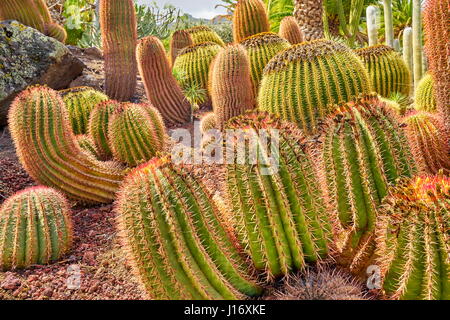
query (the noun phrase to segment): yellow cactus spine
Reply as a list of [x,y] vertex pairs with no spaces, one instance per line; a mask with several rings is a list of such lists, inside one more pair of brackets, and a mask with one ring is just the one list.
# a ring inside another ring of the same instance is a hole
[[139,71],[144,83],[147,97],[150,102],[161,114],[164,120],[170,124],[183,124],[189,121],[191,116],[191,107],[188,101],[184,95],[179,85],[173,75],[165,51],[164,46],[158,38],[151,36],[140,40],[137,47],[137,55]]
[[291,16],[287,16],[281,20],[279,33],[280,37],[281,37],[287,40],[293,45],[299,44],[305,41],[305,38],[303,32],[295,18]]
[[218,54],[214,62],[212,70],[211,92],[213,108],[215,115],[215,121],[218,129],[222,130],[228,120],[256,107],[256,101],[251,77],[250,64],[246,51],[241,45],[234,45],[227,47]]
[[433,113],[437,113],[437,105],[436,98],[434,90],[434,82],[431,74],[427,73],[422,79],[419,84],[416,90],[415,94],[415,98],[414,105],[415,109],[419,111],[423,111]]
[[256,34],[270,31],[270,24],[266,7],[263,1],[259,0],[239,0],[236,6],[233,17],[233,37],[235,42],[238,43],[246,38]]
[[103,47],[105,62],[105,90],[107,95],[112,99],[120,101],[129,101],[135,93],[137,81],[137,65],[136,58],[137,28],[136,15],[133,0],[100,0],[100,21]]

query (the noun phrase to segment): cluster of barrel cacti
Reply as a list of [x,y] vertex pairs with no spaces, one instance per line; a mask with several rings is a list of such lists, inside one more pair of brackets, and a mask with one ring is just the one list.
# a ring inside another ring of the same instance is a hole
[[45,0],[3,0],[0,4],[0,21],[5,20],[16,20],[26,25],[36,29],[48,36],[54,38],[59,41],[64,43],[67,38],[67,33],[63,26],[60,25],[52,19],[50,12]]

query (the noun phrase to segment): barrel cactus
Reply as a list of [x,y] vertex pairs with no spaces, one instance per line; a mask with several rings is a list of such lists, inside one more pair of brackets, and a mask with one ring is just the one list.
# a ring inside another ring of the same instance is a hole
[[378,264],[381,268],[384,293],[393,298],[408,300],[450,300],[450,252],[449,248],[450,208],[450,179],[445,176],[425,176],[404,181],[391,191],[389,196],[386,200],[378,226],[376,255],[378,259]]
[[0,207],[0,270],[21,269],[38,264],[42,265],[57,261],[71,250],[73,234],[72,221],[68,204],[63,195],[50,188],[40,186],[26,189],[17,193],[5,201]]
[[270,31],[270,24],[266,7],[262,0],[239,0],[234,11],[233,18],[233,37],[235,42],[238,43],[246,38],[256,34]]
[[350,101],[361,94],[369,94],[372,90],[368,74],[363,64],[350,49],[343,45],[327,40],[316,40],[294,46],[276,55],[265,68],[258,97],[260,110],[271,112],[286,120],[297,123],[300,127],[308,132],[316,130],[320,120],[332,112],[332,105],[337,103]]
[[210,112],[203,116],[203,117],[201,120],[200,125],[200,129],[203,134],[205,134],[210,130],[218,129],[217,128],[216,116],[214,112]]
[[434,113],[437,111],[437,106],[436,99],[434,91],[434,82],[431,74],[429,73],[423,77],[418,86],[415,93],[415,102],[414,106],[416,110]]
[[412,176],[417,171],[405,136],[402,132],[400,123],[394,113],[390,110],[376,97],[367,96],[337,107],[335,112],[326,119],[321,135],[317,143],[317,148],[320,160],[319,172],[323,178],[322,183],[329,199],[329,208],[338,217],[343,230],[339,244],[342,254],[339,262],[348,266],[356,273],[365,260],[361,255],[373,245],[373,238],[376,224],[377,210],[388,191],[388,185],[395,184],[398,179]]
[[137,47],[137,55],[139,71],[144,82],[147,98],[155,108],[159,111],[166,122],[172,124],[182,124],[190,120],[191,112],[191,107],[183,93],[179,85],[173,76],[170,65],[165,52],[164,46],[158,38],[151,36],[140,40]]
[[63,96],[63,100],[68,110],[71,124],[73,130],[76,135],[86,134],[88,130],[88,123],[92,110],[100,103],[108,100],[108,97],[103,93],[88,87],[82,87],[78,88],[74,88],[67,90],[61,91],[61,95]]
[[271,59],[279,53],[291,47],[289,43],[286,39],[282,38],[274,33],[266,32],[268,33],[261,33],[244,39],[241,43],[243,47],[247,50],[250,60],[252,80],[256,92],[257,92],[262,78],[264,69]]
[[105,69],[105,90],[107,95],[113,99],[121,101],[129,101],[135,93],[137,82],[137,68],[136,55],[137,33],[137,26],[135,9],[133,0],[100,0],[100,22],[104,55],[105,61],[104,65]]
[[165,144],[165,128],[161,117],[156,109],[148,105],[140,105],[128,103],[123,103],[113,113],[109,122],[108,139],[114,158],[123,162],[130,166],[134,166],[147,161],[155,157],[157,153],[163,151]]
[[217,128],[220,130],[224,128],[226,122],[230,119],[256,107],[256,99],[254,94],[253,85],[251,77],[250,64],[246,51],[239,44],[227,47],[218,54],[211,71],[212,73],[211,90],[212,102]]
[[222,220],[222,213],[205,186],[182,169],[176,167],[167,159],[156,158],[132,172],[127,178],[120,192],[116,207],[120,232],[126,246],[129,258],[135,270],[151,298],[163,300],[192,299],[243,299],[245,295],[256,296],[262,291],[253,278],[253,271],[251,266],[242,255],[241,250],[237,245],[236,240],[228,231]]
[[208,90],[208,84],[210,65],[222,48],[220,45],[212,42],[206,42],[190,46],[182,50],[175,61],[173,68],[174,71],[184,74],[186,76],[180,82],[181,88],[188,88],[193,86],[197,86],[202,89]]
[[67,33],[64,27],[56,23],[48,23],[50,24],[46,24],[46,28],[47,32],[46,33],[48,36],[53,38],[63,43],[65,43],[67,39]]
[[420,167],[424,173],[437,174],[440,170],[444,170],[447,174],[450,173],[450,146],[449,144],[450,138],[446,132],[444,124],[442,120],[438,115],[425,112],[414,112],[404,119],[406,126],[405,128],[411,148]]
[[56,91],[45,87],[30,87],[21,93],[14,101],[9,112],[9,126],[20,162],[33,179],[43,185],[55,188],[61,191],[71,198],[86,203],[107,203],[112,202],[124,176],[123,168],[115,163],[106,163],[98,161],[84,153],[78,145],[70,125],[68,113],[62,99]]
[[[257,268],[266,272],[269,278],[278,277],[303,268],[307,262],[314,262],[326,257],[331,251],[333,238],[332,221],[327,212],[323,196],[315,174],[312,160],[304,151],[306,141],[301,132],[293,124],[283,123],[267,113],[249,114],[234,118],[227,124],[227,129],[242,130],[232,144],[227,143],[226,154],[228,161],[226,177],[229,202],[236,220],[238,238],[248,250]],[[239,148],[246,146],[247,141],[254,149],[245,150],[245,159],[238,159],[240,152],[234,152]],[[253,159],[252,154],[258,157]]]
[[78,144],[81,149],[89,155],[94,157],[95,159],[99,159],[102,157],[101,156],[98,151],[92,138],[88,135],[77,135],[76,138]]
[[287,16],[282,19],[280,25],[279,36],[287,40],[293,45],[299,44],[305,41],[303,33],[296,19],[292,16]]
[[357,55],[362,59],[369,73],[375,91],[382,96],[388,98],[393,94],[398,93],[408,96],[410,95],[412,82],[411,73],[407,65],[401,55],[392,48],[385,45],[378,45],[370,47],[356,50]]

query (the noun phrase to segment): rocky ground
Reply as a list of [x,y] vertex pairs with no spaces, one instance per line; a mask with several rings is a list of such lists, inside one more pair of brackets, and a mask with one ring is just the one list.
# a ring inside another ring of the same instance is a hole
[[[115,216],[112,205],[88,208],[78,206],[74,204],[73,213],[75,233],[74,248],[70,256],[50,266],[34,266],[26,270],[10,272],[0,272],[0,299],[56,299],[83,299],[134,300],[145,299],[145,294],[134,276],[118,241],[114,220]],[[338,298],[364,299],[368,297],[361,284],[343,273],[336,273],[328,268],[326,272],[313,272],[299,278],[290,279],[285,286],[281,283],[269,290],[266,299],[303,299],[307,298],[324,299]],[[34,184],[32,180],[18,162],[8,128],[0,129],[0,205],[7,198],[16,192]],[[80,86],[89,86],[103,90],[103,62],[100,52],[96,49],[87,49],[71,48],[71,51],[85,63],[87,67],[82,75],[71,83],[71,87]],[[215,166],[202,166],[193,169],[195,174],[202,178],[212,191],[220,191],[222,168]],[[143,84],[139,80],[135,102],[145,102],[145,97]],[[198,120],[207,110],[202,109],[195,116]],[[185,127],[192,132],[193,126],[189,125]],[[291,289],[301,286],[301,290]]]

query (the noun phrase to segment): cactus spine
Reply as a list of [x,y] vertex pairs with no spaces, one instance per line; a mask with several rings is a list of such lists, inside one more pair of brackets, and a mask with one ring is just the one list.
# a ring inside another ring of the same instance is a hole
[[426,7],[424,13],[424,19],[426,34],[426,51],[430,64],[430,69],[434,82],[435,89],[434,90],[436,98],[438,111],[442,117],[450,134],[450,62],[448,58],[450,50],[450,29],[448,23],[450,19],[450,0],[444,0],[440,1],[434,0],[427,0]]
[[139,71],[144,83],[147,97],[153,106],[159,111],[166,122],[172,124],[182,124],[190,120],[191,112],[191,107],[177,82],[173,76],[165,51],[164,46],[158,38],[150,36],[140,40],[137,47],[137,55]]
[[133,0],[100,0],[100,20],[103,48],[105,60],[105,89],[106,93],[110,98],[121,101],[127,101],[131,99],[135,93],[137,81],[136,46],[137,40],[137,26],[135,9]]
[[375,91],[385,98],[389,98],[394,94],[399,93],[405,96],[409,96],[411,89],[411,75],[408,67],[400,55],[393,48],[383,45],[377,45],[379,46],[365,48],[356,50],[357,55],[362,59],[369,73]]
[[50,23],[46,25],[46,30],[47,30],[46,34],[50,37],[54,38],[59,41],[63,43],[65,43],[67,39],[67,33],[65,29],[63,27],[56,23]]
[[71,122],[74,133],[76,135],[86,134],[88,130],[88,124],[91,112],[99,103],[103,102],[108,100],[108,97],[101,92],[100,92],[88,87],[82,87],[80,88],[71,89],[64,91],[62,91],[63,99],[69,113],[70,122]]
[[447,174],[450,173],[450,144],[449,146],[450,137],[446,134],[444,124],[438,115],[434,115],[426,112],[415,112],[407,117],[406,117],[404,121],[407,125],[405,129],[408,136],[408,140],[411,146],[411,148],[416,157],[416,160],[424,173],[436,174],[443,169]]
[[350,49],[343,45],[327,40],[317,40],[294,46],[280,53],[271,60],[265,69],[259,92],[259,109],[273,113],[286,120],[297,123],[301,128],[307,131],[313,131],[317,128],[318,122],[331,112],[331,104],[350,101],[362,93],[369,94],[372,90],[368,74],[363,64]]
[[304,42],[304,37],[303,32],[298,24],[298,23],[295,18],[291,16],[287,16],[282,19],[280,25],[279,36],[287,40],[293,45],[298,44]]
[[89,203],[105,203],[112,202],[123,178],[123,170],[116,163],[104,163],[87,156],[79,147],[71,128],[67,111],[61,98],[57,92],[45,87],[32,87],[22,92],[14,101],[9,113],[9,125],[20,162],[33,179],[42,184],[60,190],[73,199]]
[[185,75],[185,76],[180,83],[182,88],[186,89],[195,86],[208,91],[208,83],[210,67],[212,62],[222,48],[222,47],[215,43],[211,42],[205,42],[207,43],[202,43],[188,47],[182,50],[177,58],[173,67],[174,71]]
[[397,179],[404,177],[411,177],[415,172],[415,165],[409,150],[407,141],[401,130],[400,126],[393,114],[378,98],[369,96],[340,106],[334,115],[329,117],[323,130],[318,148],[322,158],[320,171],[323,175],[323,184],[328,193],[329,207],[338,216],[344,231],[345,237],[340,245],[342,251],[341,264],[348,265],[355,272],[361,262],[361,251],[370,246],[375,228],[377,209],[383,199],[387,195],[388,185],[395,183]]
[[236,245],[236,240],[226,231],[218,205],[212,201],[212,197],[201,183],[182,170],[173,166],[167,159],[155,159],[133,171],[127,178],[121,190],[116,206],[119,228],[135,270],[139,276],[152,299],[239,299],[246,295],[257,296],[261,290],[252,279],[252,272]]
[[366,10],[367,24],[368,33],[369,41],[369,46],[374,46],[378,44],[378,11],[377,7],[373,6],[368,6]]
[[416,89],[423,75],[423,56],[422,33],[422,0],[412,0],[413,6],[413,19],[412,23],[413,37],[413,50],[414,72],[414,83]]
[[432,77],[430,73],[427,73],[422,79],[419,84],[416,90],[415,95],[415,109],[420,111],[424,111],[434,113],[437,111],[437,104],[435,95],[434,90],[434,82]]
[[260,0],[239,0],[236,6],[233,17],[233,37],[235,42],[238,43],[246,38],[256,34],[270,31],[270,24],[266,7],[264,3]]
[[250,59],[251,71],[254,88],[256,93],[257,93],[263,75],[264,69],[271,59],[279,53],[291,47],[288,41],[273,33],[261,33],[244,39],[241,43],[246,49]]
[[100,159],[101,157],[92,139],[89,135],[77,135],[76,138],[79,147],[89,155],[93,156],[96,159]]
[[108,136],[113,156],[117,159],[131,166],[135,166],[151,159],[159,152],[163,151],[165,144],[165,128],[162,119],[157,110],[150,106],[146,105],[126,104],[122,104],[114,111],[109,122]]
[[210,130],[218,129],[217,128],[216,116],[214,112],[208,112],[201,120],[200,125],[200,129],[203,134],[208,134],[206,133]]
[[[269,277],[276,277],[288,274],[289,272],[303,268],[306,262],[315,262],[327,256],[331,249],[332,229],[331,224],[310,158],[304,153],[305,140],[301,133],[294,125],[282,123],[267,114],[250,114],[230,120],[226,129],[244,129],[242,137],[238,135],[234,143],[227,145],[227,158],[233,157],[227,166],[227,182],[229,198],[237,222],[239,239],[248,250],[257,268],[266,272]],[[246,145],[247,142],[254,147],[250,150],[245,149],[245,162],[239,161],[236,147]],[[273,159],[279,163],[270,162],[269,151]],[[252,159],[251,152],[258,158]]]
[[323,7],[323,0],[295,0],[295,6],[294,15],[298,22],[304,34],[306,41],[318,40],[324,38]]
[[404,29],[403,34],[403,58],[408,67],[410,71],[411,75],[413,75],[414,66],[413,61],[413,54],[412,33],[412,28],[408,27]]
[[386,45],[392,48],[394,47],[394,36],[393,19],[392,4],[392,0],[383,0],[384,14],[385,27],[385,31]]
[[217,129],[222,130],[228,120],[256,107],[256,102],[251,75],[249,59],[245,50],[242,46],[237,45],[227,47],[218,54],[215,60],[212,71],[211,92],[213,108],[215,115]]
[[57,260],[69,252],[72,245],[73,232],[71,217],[66,199],[59,193],[52,189],[44,187],[32,187],[15,194],[0,206],[0,270],[21,269],[37,264],[46,264]]
[[448,177],[442,176],[433,177],[421,177],[405,181],[391,191],[384,207],[384,212],[378,226],[377,251],[378,263],[381,267],[383,282],[383,288],[386,294],[394,298],[409,300],[450,300],[450,275],[449,238],[450,204],[448,200],[450,196],[450,181]]

